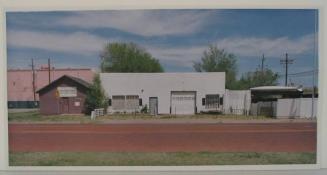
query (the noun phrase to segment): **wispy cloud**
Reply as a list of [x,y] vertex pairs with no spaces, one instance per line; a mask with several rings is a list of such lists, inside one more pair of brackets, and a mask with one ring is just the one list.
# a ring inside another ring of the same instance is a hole
[[[12,30],[8,32],[8,44],[14,47],[36,49],[81,55],[94,55],[98,56],[102,49],[105,43],[119,41],[132,41],[130,40],[121,40],[117,38],[107,38],[83,32],[67,33],[53,33],[34,31],[26,31]],[[264,53],[266,55],[272,57],[280,57],[286,52],[294,55],[307,53],[313,50],[314,37],[312,33],[295,39],[290,39],[286,37],[272,38],[238,37],[240,38],[232,37],[215,41],[219,48],[224,49],[229,52],[235,54],[239,57],[257,57]],[[178,66],[191,67],[193,62],[200,59],[203,53],[208,47],[207,45],[174,45],[162,47],[154,44],[142,43],[136,43],[145,48],[147,51],[160,60],[166,62],[171,61]]]
[[35,31],[26,31],[12,30],[7,32],[7,41],[10,46],[21,48],[38,49],[49,51],[54,51],[58,52],[71,53],[85,55],[92,55],[99,52],[103,47],[104,44],[110,41],[91,34],[82,32],[68,33],[54,33]]
[[[274,38],[259,38],[249,37],[235,38],[235,37],[218,40],[214,43],[218,46],[218,48],[226,50],[227,52],[235,54],[238,57],[252,57],[257,58],[263,54],[270,57],[280,58],[282,56],[287,52],[293,55],[309,53],[308,52],[313,50],[314,37],[312,33],[293,40],[286,37]],[[197,46],[186,46],[180,47],[176,46],[166,47],[162,47],[146,46],[146,49],[153,55],[157,58],[166,62],[171,61],[180,66],[184,66],[191,67],[194,61],[199,61],[203,53],[208,47],[207,45],[199,45]]]
[[227,38],[220,40],[216,42],[218,46],[225,49],[230,52],[231,52],[240,56],[257,56],[263,54],[273,57],[279,57],[287,52],[293,54],[301,54],[305,53],[309,51],[313,51],[314,39],[314,34],[309,34],[295,39],[291,39],[287,37],[271,38],[259,38],[253,37],[231,38]]
[[175,66],[192,67],[193,61],[197,60],[202,57],[201,56],[203,52],[206,48],[206,46],[186,47],[157,47],[150,46],[146,47],[147,51],[151,53],[154,57],[158,58],[161,61],[167,62],[171,62],[175,64]]
[[205,26],[211,13],[210,11],[203,12],[195,11],[185,11],[182,13],[174,11],[166,11],[136,10],[128,10],[126,11],[117,11],[89,12],[85,12],[75,13],[71,16],[58,21],[57,20],[57,24],[67,26],[72,26],[82,28],[111,28],[120,30],[134,34],[144,36],[152,36],[175,35],[180,35],[193,33],[198,31]]

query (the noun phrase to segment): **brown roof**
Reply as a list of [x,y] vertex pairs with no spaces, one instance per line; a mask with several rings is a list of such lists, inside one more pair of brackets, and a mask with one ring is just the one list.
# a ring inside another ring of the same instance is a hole
[[81,85],[86,88],[88,88],[92,85],[91,84],[83,80],[82,79],[67,75],[63,75],[63,76],[53,81],[49,84],[43,87],[36,92],[39,93],[44,90],[46,89],[53,84],[65,78],[67,78]]

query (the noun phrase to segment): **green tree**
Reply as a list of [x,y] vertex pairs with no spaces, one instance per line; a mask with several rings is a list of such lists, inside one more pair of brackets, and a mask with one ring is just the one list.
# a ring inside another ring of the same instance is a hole
[[104,48],[101,54],[101,63],[100,68],[102,72],[163,72],[163,69],[158,60],[153,57],[147,52],[142,48],[133,43],[108,43]]
[[89,115],[91,112],[92,111],[97,108],[103,108],[106,110],[108,106],[108,99],[101,85],[101,82],[99,74],[96,74],[93,79],[93,82],[88,91],[86,95],[85,104],[85,113]]
[[262,86],[274,86],[278,84],[278,80],[279,76],[278,74],[269,69],[267,69],[262,72],[262,71],[257,70],[253,72],[248,72],[242,75],[242,76],[238,82],[237,85],[237,89],[248,89],[253,87]]
[[200,62],[194,62],[193,67],[197,72],[225,72],[226,74],[226,88],[229,89],[235,89],[236,80],[237,68],[235,55],[228,53],[224,50],[223,49],[219,49],[216,45],[209,45],[209,48],[203,52],[203,55]]

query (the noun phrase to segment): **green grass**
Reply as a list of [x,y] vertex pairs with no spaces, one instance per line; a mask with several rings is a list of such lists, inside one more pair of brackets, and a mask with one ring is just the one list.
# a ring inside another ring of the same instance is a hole
[[112,114],[114,115],[109,115],[97,118],[99,119],[97,120],[104,120],[108,119],[115,120],[121,120],[140,119],[148,120],[163,119],[226,119],[243,120],[247,120],[266,119],[272,119],[271,117],[261,116],[253,116],[237,115],[233,115],[213,114],[206,114],[186,115],[177,115],[179,116],[173,115],[159,115],[155,116],[144,114]]
[[252,165],[283,164],[315,164],[316,160],[316,153],[257,153],[253,152],[249,153],[229,153],[207,152],[188,153],[186,152],[164,153],[121,153],[99,152],[31,152],[29,153],[10,153],[10,166],[161,166],[184,165]]
[[98,117],[96,120],[92,121],[89,116],[81,115],[56,115],[42,116],[37,110],[32,112],[27,112],[9,113],[8,118],[9,122],[69,122],[92,123],[99,123],[112,120],[175,120],[173,119],[182,120],[192,120],[203,119],[224,120],[228,119],[233,120],[261,120],[272,119],[264,116],[252,116],[236,115],[208,114],[186,115],[174,116],[176,115],[160,115],[154,116],[146,114],[115,114]]
[[8,113],[8,121],[11,122],[53,122],[72,121],[77,121],[82,123],[86,123],[91,122],[90,118],[89,116],[79,115],[56,115],[42,116],[38,111],[35,111],[31,112],[24,112],[12,113]]

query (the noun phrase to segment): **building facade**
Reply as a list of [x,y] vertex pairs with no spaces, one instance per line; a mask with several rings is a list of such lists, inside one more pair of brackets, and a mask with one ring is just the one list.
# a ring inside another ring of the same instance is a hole
[[101,73],[100,76],[103,87],[109,98],[109,106],[107,111],[110,113],[124,113],[139,112],[146,107],[147,111],[152,114],[192,114],[211,111],[222,112],[223,108],[223,103],[225,91],[225,72],[212,72],[210,73]]
[[8,106],[10,108],[33,108],[38,107],[39,97],[36,91],[47,85],[51,82],[59,78],[64,75],[68,75],[82,79],[87,82],[91,83],[94,75],[94,72],[90,69],[77,69],[67,68],[61,69],[53,68],[49,71],[48,67],[43,67],[34,70],[34,84],[33,81],[33,71],[30,69],[9,69],[7,72]]
[[61,77],[53,81],[53,82],[37,91],[39,95],[40,105],[40,113],[44,115],[65,114],[80,114],[84,112],[84,104],[86,96],[87,91],[91,85],[89,83],[81,79],[71,76],[65,75]]

